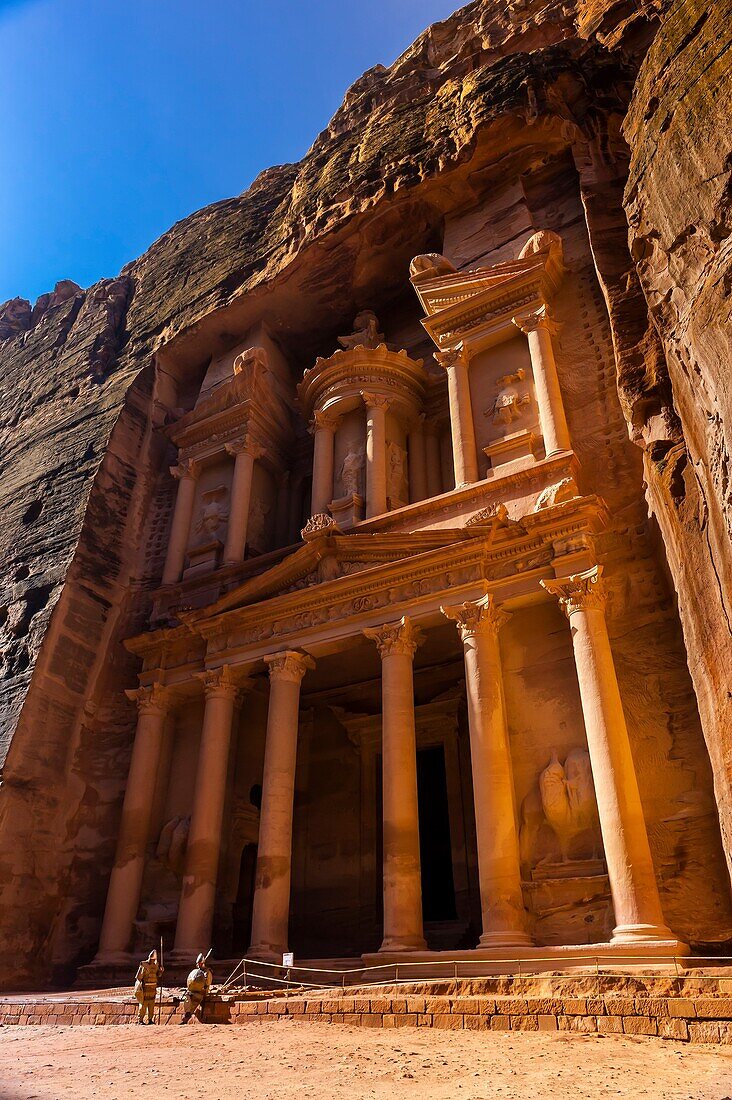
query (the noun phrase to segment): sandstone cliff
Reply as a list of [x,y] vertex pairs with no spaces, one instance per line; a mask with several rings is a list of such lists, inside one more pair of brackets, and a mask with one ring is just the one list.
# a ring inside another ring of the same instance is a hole
[[430,243],[445,210],[505,169],[522,149],[535,148],[536,164],[566,149],[579,177],[588,230],[612,325],[620,394],[633,438],[645,448],[649,501],[658,519],[679,603],[728,843],[732,851],[732,746],[723,721],[729,726],[730,593],[729,385],[725,385],[729,283],[729,158],[718,136],[729,128],[729,5],[721,4],[707,20],[702,5],[553,0],[477,0],[426,33],[388,69],[376,66],[351,87],[342,106],[301,163],[269,169],[241,196],[213,204],[176,225],[118,277],[83,292],[68,282],[34,308],[18,300],[0,308],[2,550],[7,581],[0,609],[0,760],[6,758],[0,795],[0,884],[6,913],[22,904],[24,912],[6,923],[6,943],[28,959],[21,976],[30,982],[84,958],[97,926],[119,804],[134,715],[108,706],[109,686],[135,674],[119,642],[144,622],[146,595],[161,573],[154,543],[142,554],[128,535],[147,518],[155,478],[167,459],[157,431],[167,408],[166,368],[195,377],[205,351],[263,311],[288,321],[307,363],[308,315],[326,313],[334,331],[393,273],[378,265],[379,243],[387,238],[407,259]]

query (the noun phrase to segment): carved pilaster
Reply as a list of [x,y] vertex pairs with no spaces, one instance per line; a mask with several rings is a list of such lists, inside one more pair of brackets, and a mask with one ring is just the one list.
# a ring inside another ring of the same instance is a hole
[[449,619],[455,621],[462,642],[479,634],[497,635],[500,630],[510,619],[510,614],[502,610],[496,602],[493,596],[488,596],[477,602],[466,602],[462,604],[453,606],[441,606],[441,612]]
[[604,610],[606,602],[606,589],[602,578],[603,566],[597,565],[588,570],[565,578],[539,581],[545,590],[557,598],[568,619],[575,611],[597,609]]

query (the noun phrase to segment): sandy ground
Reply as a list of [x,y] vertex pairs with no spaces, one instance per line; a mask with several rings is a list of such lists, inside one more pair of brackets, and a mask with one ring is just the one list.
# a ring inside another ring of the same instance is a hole
[[428,1029],[375,1030],[282,1020],[262,1027],[190,1026],[161,1028],[125,1026],[87,1027],[0,1026],[0,1097],[4,1100],[99,1100],[187,1098],[280,1100],[328,1098],[414,1100],[500,1100],[615,1097],[661,1100],[726,1100],[732,1097],[732,1047],[694,1047],[657,1040],[571,1035],[451,1032]]

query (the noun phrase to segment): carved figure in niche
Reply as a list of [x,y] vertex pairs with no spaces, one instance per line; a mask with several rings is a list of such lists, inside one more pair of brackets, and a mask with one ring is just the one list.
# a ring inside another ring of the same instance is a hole
[[522,408],[530,403],[530,396],[528,392],[520,396],[514,384],[523,381],[526,372],[520,368],[517,372],[499,377],[496,382],[500,388],[493,405],[490,409],[485,411],[484,415],[491,416],[494,424],[499,425],[509,425],[522,415]]
[[224,503],[227,493],[226,486],[219,486],[202,494],[202,501],[203,507],[194,529],[204,542],[217,538],[221,528],[227,523],[229,512]]
[[408,501],[408,496],[406,469],[406,451],[393,441],[387,443],[387,495],[393,501]]
[[190,816],[175,816],[162,827],[156,850],[156,857],[180,879],[183,873],[190,825]]
[[374,350],[384,341],[384,334],[379,331],[379,322],[374,312],[370,310],[363,310],[357,314],[353,326],[353,331],[351,335],[338,337],[338,341],[343,349],[349,350],[361,346],[367,349]]
[[251,502],[248,525],[248,542],[253,548],[262,552],[267,544],[266,535],[267,518],[271,510],[259,497]]
[[534,867],[558,862],[565,864],[574,861],[597,860],[601,849],[601,836],[589,755],[585,749],[575,749],[568,754],[563,765],[554,751],[549,763],[539,775],[536,788],[527,795],[521,807],[520,843],[522,862]]
[[348,452],[342,464],[339,474],[343,496],[361,495],[361,476],[364,464],[364,452],[361,448]]
[[416,255],[411,261],[409,270],[410,278],[414,281],[421,281],[455,273],[456,269],[446,257],[437,253]]

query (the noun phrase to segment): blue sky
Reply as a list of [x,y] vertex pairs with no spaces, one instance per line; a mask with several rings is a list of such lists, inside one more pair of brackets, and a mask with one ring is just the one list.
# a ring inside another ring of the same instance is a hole
[[0,302],[17,295],[33,299],[67,277],[84,286],[116,273],[176,221],[206,203],[241,192],[263,167],[300,158],[337,108],[348,85],[375,63],[390,64],[427,25],[452,13],[458,0],[259,0],[0,0],[0,100],[3,104],[2,167],[0,171]]

